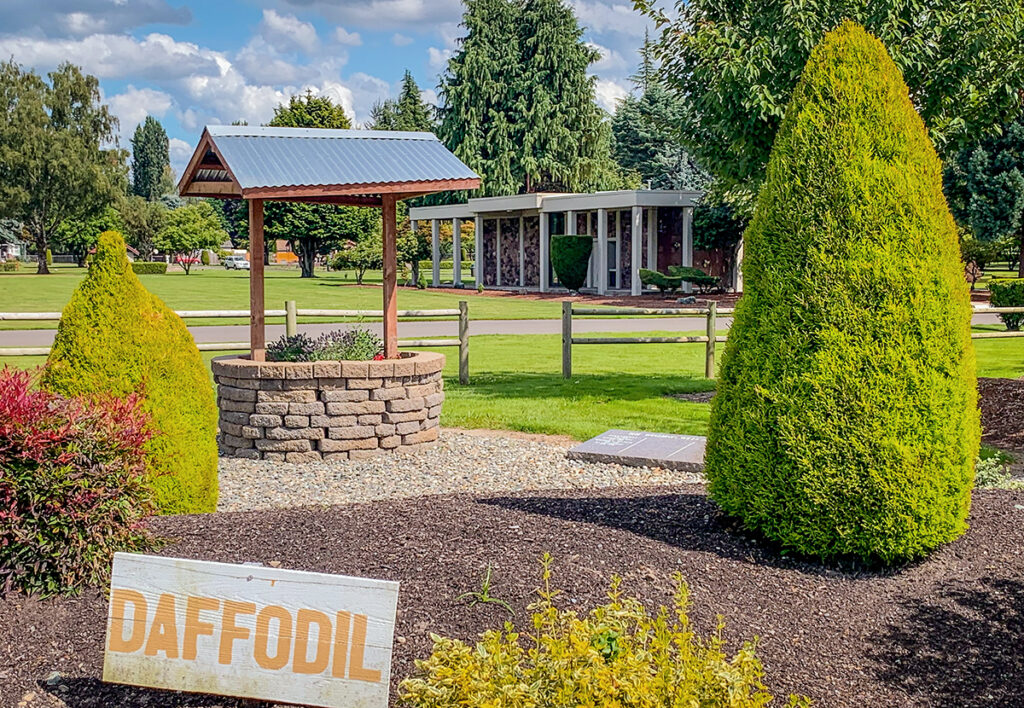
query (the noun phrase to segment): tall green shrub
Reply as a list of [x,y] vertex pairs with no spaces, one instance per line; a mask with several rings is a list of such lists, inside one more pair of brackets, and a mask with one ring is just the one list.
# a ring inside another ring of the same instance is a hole
[[157,433],[147,445],[150,479],[158,506],[165,514],[215,511],[217,496],[216,406],[209,378],[194,341],[179,316],[143,287],[127,262],[123,238],[115,232],[105,232],[101,237],[88,274],[65,307],[42,380],[43,388],[72,397],[104,392],[121,397],[138,391]]
[[554,235],[551,240],[551,262],[559,283],[572,292],[578,292],[585,284],[590,258],[593,248],[593,238],[588,235]]
[[[989,284],[990,294],[990,304],[994,307],[1024,307],[1024,279],[1008,279],[1004,280],[994,280]],[[1009,331],[1019,331],[1024,320],[1024,313],[999,313],[1000,318]]]
[[968,290],[961,271],[956,228],[943,196],[940,163],[898,70],[879,41],[849,21],[828,35],[812,52],[776,140],[752,223],[745,235],[745,289],[730,334],[711,417],[706,463],[711,495],[727,513],[789,550],[821,557],[853,556],[887,563],[919,557],[964,533],[980,433]]

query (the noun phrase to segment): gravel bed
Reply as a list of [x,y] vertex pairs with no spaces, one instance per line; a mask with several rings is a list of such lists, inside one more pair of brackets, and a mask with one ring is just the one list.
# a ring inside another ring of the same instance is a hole
[[703,481],[700,474],[657,468],[638,467],[567,460],[564,454],[570,445],[559,440],[544,441],[502,434],[482,435],[443,429],[440,440],[430,448],[412,452],[387,454],[365,460],[333,461],[293,464],[222,457],[219,464],[220,511],[242,511],[303,506],[322,506],[440,494],[511,492],[551,489],[578,489],[694,483]]

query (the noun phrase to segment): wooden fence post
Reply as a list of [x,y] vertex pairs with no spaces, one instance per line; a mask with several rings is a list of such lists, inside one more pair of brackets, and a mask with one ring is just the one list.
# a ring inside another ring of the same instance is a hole
[[572,372],[572,301],[562,301],[562,370],[563,378],[571,378]]
[[469,334],[468,301],[459,301],[459,384],[464,385],[469,385]]
[[297,334],[297,310],[296,301],[292,300],[285,301],[286,319],[286,336],[291,337]]
[[708,340],[706,346],[705,376],[709,379],[714,379],[715,375],[716,328],[717,308],[717,302],[711,301],[708,306],[706,325],[706,335]]

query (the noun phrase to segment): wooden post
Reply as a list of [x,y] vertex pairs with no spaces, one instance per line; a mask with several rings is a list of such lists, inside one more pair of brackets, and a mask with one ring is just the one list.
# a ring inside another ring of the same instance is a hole
[[250,265],[250,356],[253,361],[265,361],[265,339],[264,266],[265,251],[264,242],[264,207],[262,199],[250,199],[249,203]]
[[708,310],[706,324],[706,333],[708,341],[706,345],[705,375],[707,379],[715,379],[716,328],[717,302],[711,301],[708,305]]
[[468,301],[459,301],[459,383],[463,385],[469,385],[469,336]]
[[383,322],[384,358],[389,359],[398,358],[397,295],[397,255],[396,196],[392,194],[383,194],[382,199],[383,241]]
[[572,337],[572,301],[562,301],[562,372],[563,378],[569,379],[572,374],[572,361],[571,357]]
[[297,310],[296,301],[293,300],[285,301],[286,321],[286,336],[290,337],[297,334]]

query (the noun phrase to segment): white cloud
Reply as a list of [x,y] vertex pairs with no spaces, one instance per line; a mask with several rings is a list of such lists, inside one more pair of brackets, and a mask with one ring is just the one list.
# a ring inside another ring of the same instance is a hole
[[441,49],[431,46],[428,50],[428,63],[431,69],[437,71],[441,71],[446,65],[453,53],[451,49]]
[[169,143],[169,154],[171,166],[176,176],[180,176],[183,172],[194,151],[194,146],[187,142],[178,138],[170,138]]
[[109,97],[105,100],[114,115],[118,117],[122,136],[127,138],[133,133],[137,125],[143,121],[148,114],[159,118],[164,116],[173,105],[173,99],[171,95],[162,91],[149,88],[139,88],[129,85],[124,92]]
[[359,32],[349,32],[343,27],[339,26],[335,29],[334,38],[338,43],[349,46],[361,46],[363,42]]
[[[570,0],[570,4],[573,8],[582,26],[593,32],[601,34],[606,33],[616,33],[623,34],[635,39],[642,40],[645,30],[650,26],[648,20],[634,9],[632,2],[625,2],[594,0]],[[637,47],[642,42],[633,42]]]
[[618,102],[626,97],[629,93],[628,89],[615,81],[598,79],[595,88],[596,98],[597,102],[601,107],[610,112],[614,112]]
[[597,51],[600,55],[600,59],[590,66],[590,70],[595,73],[602,74],[620,74],[624,72],[628,72],[631,68],[631,63],[628,61],[617,51],[593,42],[587,42],[588,46]]
[[435,89],[424,89],[420,91],[420,96],[421,100],[430,105],[437,106],[439,99]]
[[173,7],[164,0],[48,0],[3,0],[3,22],[0,26],[0,33],[23,33],[35,36],[80,36],[97,33],[117,33],[155,23],[185,25],[192,21],[191,11],[185,7]]
[[[442,23],[458,22],[463,13],[462,0],[284,0],[285,4],[302,12],[314,11],[330,21],[363,27],[381,31],[398,27],[433,27]],[[277,4],[280,0],[263,0],[263,4]]]
[[407,46],[413,43],[413,38],[399,33],[395,33],[391,38],[391,42],[396,46]]
[[271,9],[263,10],[263,19],[260,26],[260,33],[266,41],[277,49],[285,51],[294,50],[310,53],[315,51],[319,45],[319,41],[316,29],[311,23],[302,21],[293,15],[282,15]]

